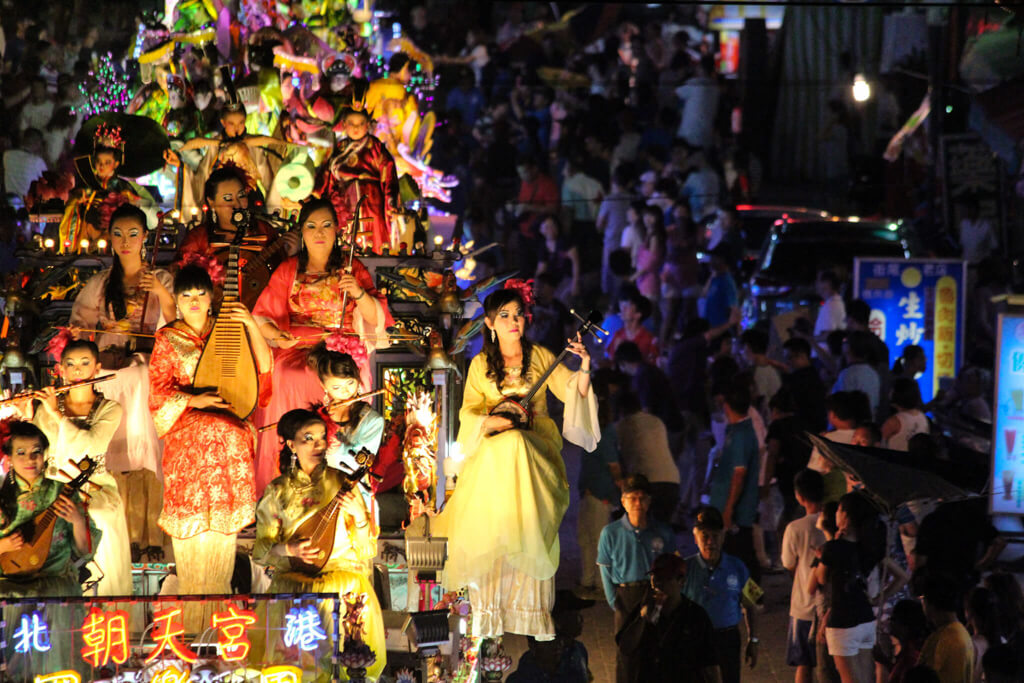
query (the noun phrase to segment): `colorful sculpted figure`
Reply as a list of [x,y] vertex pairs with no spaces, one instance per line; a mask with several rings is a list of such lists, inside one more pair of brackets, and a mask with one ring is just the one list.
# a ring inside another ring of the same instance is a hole
[[102,123],[95,130],[91,155],[75,159],[76,169],[81,183],[72,193],[59,226],[60,243],[58,247],[60,253],[87,251],[95,246],[99,238],[105,238],[110,216],[119,205],[126,202],[152,205],[153,201],[147,192],[129,179],[118,177],[117,173],[124,159],[126,141],[119,126]]
[[314,194],[330,200],[337,212],[340,225],[347,225],[353,222],[358,205],[360,223],[357,242],[379,254],[385,246],[393,249],[398,246],[392,238],[391,221],[401,212],[397,174],[394,159],[381,140],[370,134],[370,119],[358,94],[360,85],[353,84],[353,100],[346,104],[342,119],[346,137],[339,141],[333,154],[321,170]]

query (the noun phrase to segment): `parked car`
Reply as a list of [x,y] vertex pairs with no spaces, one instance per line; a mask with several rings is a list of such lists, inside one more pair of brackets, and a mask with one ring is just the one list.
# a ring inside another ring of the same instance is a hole
[[900,221],[861,221],[853,218],[843,219],[834,218],[830,220],[800,221],[784,221],[772,227],[763,245],[756,268],[744,285],[744,320],[750,323],[805,306],[813,319],[820,301],[815,286],[817,271],[828,268],[834,269],[841,278],[850,283],[855,257],[911,258],[921,252],[911,228]]
[[[743,237],[745,249],[740,267],[741,277],[749,277],[757,263],[760,252],[767,236],[773,227],[786,222],[815,220],[819,221],[832,219],[832,215],[823,210],[805,207],[778,205],[740,204],[735,207],[739,230]],[[719,214],[717,212],[705,219],[705,243],[710,240],[712,231]],[[710,256],[702,251],[698,256],[699,261],[706,263],[710,261]]]

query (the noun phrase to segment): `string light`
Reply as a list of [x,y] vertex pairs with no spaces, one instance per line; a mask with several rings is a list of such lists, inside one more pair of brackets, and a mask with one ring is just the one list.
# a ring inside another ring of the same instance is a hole
[[[131,100],[130,77],[126,74],[119,72],[114,63],[111,54],[107,54],[100,57],[97,67],[89,72],[90,79],[87,83],[80,83],[78,87],[85,100],[84,104],[75,109],[74,113],[84,113],[87,118],[103,112],[124,112]],[[93,82],[92,88],[87,86],[88,82]]]

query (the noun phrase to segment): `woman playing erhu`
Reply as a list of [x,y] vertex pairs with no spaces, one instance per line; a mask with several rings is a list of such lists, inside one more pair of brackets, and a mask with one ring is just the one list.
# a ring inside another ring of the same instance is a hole
[[[148,337],[176,316],[172,276],[166,270],[150,267],[146,262],[147,217],[141,209],[124,203],[113,212],[110,221],[110,246],[113,257],[112,267],[101,271],[88,280],[73,304],[69,322],[72,333],[78,337],[95,337],[104,369],[115,373],[115,378],[104,384],[103,393],[123,408],[123,416],[106,449],[106,469],[119,476],[128,515],[130,538],[142,548],[155,548],[163,545],[163,536],[156,524],[161,504],[160,464],[162,447],[149,412],[149,359],[153,341]],[[104,330],[97,333],[82,330]]]
[[433,532],[450,540],[444,575],[445,587],[451,591],[467,586],[473,610],[473,635],[487,637],[512,632],[548,639],[555,637],[550,611],[554,601],[554,575],[559,563],[558,529],[569,502],[569,489],[561,453],[563,436],[588,450],[595,449],[599,436],[596,399],[590,386],[590,356],[578,337],[569,343],[569,350],[581,359],[580,371],[573,372],[563,366],[556,367],[545,386],[566,403],[562,436],[546,412],[546,391],[538,391],[531,401],[532,427],[517,429],[509,418],[489,413],[508,395],[524,394],[555,360],[551,352],[525,339],[526,305],[522,294],[514,288],[493,292],[484,302],[486,327],[483,350],[471,361],[464,392],[458,441],[466,457],[454,494],[438,517]]
[[[391,322],[385,298],[378,293],[366,268],[355,258],[350,272],[344,267],[343,250],[339,228],[333,206],[327,200],[312,200],[304,205],[298,217],[302,240],[299,256],[285,261],[275,272],[253,310],[263,335],[275,347],[274,372],[274,393],[269,405],[256,413],[256,421],[263,425],[276,422],[284,412],[297,406],[307,406],[320,400],[324,392],[316,373],[308,364],[309,350],[332,332],[338,331],[360,341],[367,362],[359,368],[361,389],[365,392],[372,384],[367,354],[387,345],[386,328]],[[256,469],[257,491],[278,475],[276,445],[272,438],[262,438],[259,447]]]

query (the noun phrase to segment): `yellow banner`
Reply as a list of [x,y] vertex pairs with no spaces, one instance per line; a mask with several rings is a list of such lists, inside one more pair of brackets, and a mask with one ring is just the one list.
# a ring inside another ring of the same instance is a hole
[[938,393],[940,377],[955,377],[955,368],[957,353],[957,284],[954,278],[947,276],[938,279],[935,287],[934,342],[933,392]]

